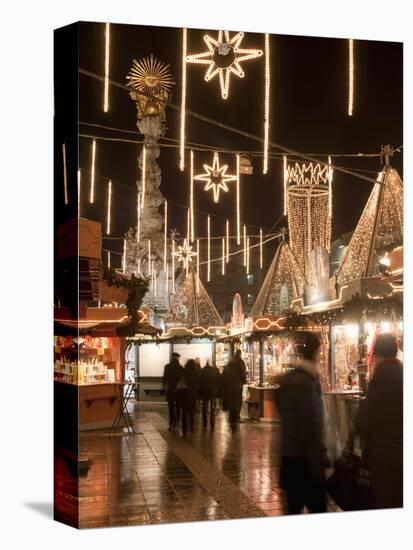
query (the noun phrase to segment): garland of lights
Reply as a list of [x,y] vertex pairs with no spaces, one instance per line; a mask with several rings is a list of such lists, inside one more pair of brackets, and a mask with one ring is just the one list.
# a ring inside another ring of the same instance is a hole
[[219,155],[215,151],[212,166],[203,163],[204,173],[196,175],[193,180],[207,182],[203,190],[206,191],[213,190],[213,194],[214,202],[218,204],[220,191],[228,192],[228,188],[227,183],[233,181],[237,181],[237,175],[233,175],[227,174],[228,166],[227,164],[220,166],[219,161]]

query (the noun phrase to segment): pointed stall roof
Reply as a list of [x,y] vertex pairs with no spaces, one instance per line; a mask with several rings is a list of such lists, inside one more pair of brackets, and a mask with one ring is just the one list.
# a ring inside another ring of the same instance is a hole
[[[302,296],[306,282],[305,276],[300,267],[288,243],[284,239],[278,247],[267,273],[263,284],[251,311],[251,316],[268,315],[275,315],[279,314],[289,306],[292,299]],[[287,289],[288,293],[283,293],[283,289]]]
[[394,168],[387,166],[380,172],[352,237],[337,274],[338,283],[342,285],[353,280],[378,275],[378,256],[377,251],[386,247],[402,243],[403,239],[403,183],[398,173]]

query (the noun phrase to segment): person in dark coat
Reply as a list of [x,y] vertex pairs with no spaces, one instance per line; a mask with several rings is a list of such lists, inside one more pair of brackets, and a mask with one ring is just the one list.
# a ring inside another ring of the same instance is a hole
[[223,397],[223,403],[227,404],[229,412],[229,420],[232,433],[237,432],[237,424],[240,419],[240,414],[242,403],[242,397],[243,385],[246,384],[246,367],[241,354],[241,350],[237,350],[234,356],[225,368],[222,375]]
[[281,418],[282,428],[280,480],[280,486],[283,490],[286,498],[286,510],[288,514],[301,514],[305,506],[310,513],[326,512],[326,494],[325,479],[326,453],[323,441],[324,432],[323,428],[324,418],[321,389],[317,371],[317,365],[320,343],[317,337],[311,332],[301,332],[298,336],[297,351],[302,359],[298,360],[291,371],[277,378],[276,382],[279,386],[275,395],[277,407]]
[[179,361],[180,355],[177,353],[172,353],[172,361],[165,366],[164,371],[163,381],[166,397],[168,403],[169,423],[169,430],[175,430],[175,429],[179,423],[179,412],[177,408],[176,397],[176,387],[182,376],[184,370]]
[[373,373],[368,387],[366,399],[362,401],[355,421],[355,428],[361,439],[363,465],[372,475],[372,504],[375,509],[403,507],[403,372],[402,363],[396,358],[398,351],[397,339],[392,334],[381,334],[377,338],[373,348]]
[[183,371],[182,377],[176,387],[176,398],[178,411],[180,411],[182,426],[182,432],[185,437],[188,431],[193,432],[194,430],[194,416],[197,390],[199,377],[195,362],[192,358],[187,362]]
[[210,427],[213,431],[215,427],[216,405],[216,400],[218,396],[220,384],[220,379],[221,375],[218,368],[210,365],[209,360],[201,371],[199,386],[199,390],[202,401],[202,418],[203,428],[206,429],[208,422],[208,416],[209,414]]

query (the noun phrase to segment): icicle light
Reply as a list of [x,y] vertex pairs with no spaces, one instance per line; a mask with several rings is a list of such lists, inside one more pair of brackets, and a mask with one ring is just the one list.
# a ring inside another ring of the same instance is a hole
[[166,264],[165,275],[165,292],[167,296],[169,293],[169,268],[168,264]]
[[349,75],[348,86],[348,116],[352,116],[354,107],[354,40],[349,38],[348,43],[348,71]]
[[270,104],[270,56],[269,35],[267,32],[265,35],[265,90],[264,107],[265,111],[264,116],[264,152],[263,169],[263,173],[266,174],[268,170],[268,154],[269,132]]
[[210,259],[211,247],[210,245],[211,235],[210,217],[208,214],[207,223],[207,281],[210,282],[211,278],[211,257]]
[[146,182],[146,147],[144,144],[143,148],[142,157],[142,185],[141,190],[142,194],[141,201],[141,209],[145,208],[144,207],[145,200]]
[[152,274],[152,264],[151,247],[151,241],[152,240],[148,239],[148,275],[151,276]]
[[108,249],[107,254],[107,266],[109,270],[111,267],[111,253]]
[[104,92],[103,109],[105,113],[109,111],[109,71],[110,49],[110,24],[106,22],[105,29],[105,63],[104,86]]
[[81,173],[80,169],[78,169],[77,174],[77,183],[78,201],[78,216],[80,219],[81,213],[80,205],[81,203]]
[[243,265],[246,266],[247,258],[247,244],[246,246],[247,241],[246,232],[246,227],[244,223],[243,228]]
[[191,232],[190,227],[190,208],[188,208],[187,213],[187,241],[189,246],[190,240],[190,236]]
[[328,160],[329,167],[328,171],[328,175],[329,193],[329,213],[330,219],[332,216],[332,191],[333,173],[333,169],[331,163],[331,158],[329,155]]
[[64,192],[64,202],[66,206],[68,203],[68,198],[67,177],[67,173],[66,152],[66,145],[67,144],[63,143],[63,172]]
[[240,245],[241,240],[240,231],[240,158],[238,153],[236,156],[236,171],[237,175],[236,186],[236,209],[237,229],[237,245]]
[[227,218],[226,223],[226,263],[229,263],[229,247],[230,249],[229,242],[229,221]]
[[186,56],[187,58],[187,29],[183,27],[182,46],[182,74],[181,97],[181,102],[180,125],[180,160],[179,167],[182,172],[185,167],[185,141],[186,105],[186,83],[187,77],[186,73],[187,69]]
[[260,269],[264,268],[263,267],[263,232],[261,227],[260,229]]
[[111,225],[111,210],[112,190],[112,180],[108,180],[108,187],[107,194],[108,192],[107,199],[107,216],[106,233],[110,235]]
[[197,294],[199,291],[199,287],[200,269],[200,252],[199,239],[197,239],[197,269],[196,288]]
[[164,208],[164,270],[166,273],[167,269],[167,244],[168,224],[168,207],[167,202],[165,199]]
[[153,284],[153,289],[155,297],[157,296],[157,280],[155,267],[155,263],[153,260],[152,264],[152,268]]
[[172,240],[172,253],[171,255],[172,259],[171,278],[172,288],[172,292],[175,293],[175,241],[172,237],[171,242]]
[[140,242],[141,222],[141,197],[139,192],[138,191],[137,204],[137,234],[136,236],[138,245]]
[[225,275],[225,265],[226,253],[225,238],[222,238],[222,275]]
[[125,275],[126,272],[126,256],[127,244],[126,237],[123,241],[123,248],[122,265],[122,270]]
[[94,197],[95,179],[95,173],[96,151],[96,141],[97,140],[93,139],[92,144],[92,150],[91,167],[90,188],[90,196],[89,200],[93,205],[94,201]]
[[250,270],[250,239],[248,236],[246,243],[246,273],[249,274]]
[[139,258],[137,262],[137,266],[138,268],[137,270],[139,275],[141,275],[141,259]]
[[288,175],[287,160],[287,156],[283,154],[283,214],[287,216],[287,187]]
[[191,233],[190,237],[190,242],[194,242],[194,196],[193,191],[194,169],[194,155],[192,150],[191,149],[190,158],[190,224],[191,228],[190,233]]

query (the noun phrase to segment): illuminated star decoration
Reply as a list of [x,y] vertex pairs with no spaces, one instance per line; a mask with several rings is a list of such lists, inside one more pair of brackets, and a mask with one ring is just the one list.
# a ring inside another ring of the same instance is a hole
[[196,256],[197,254],[198,253],[192,251],[192,246],[189,246],[186,239],[185,238],[183,246],[178,246],[178,251],[173,254],[177,257],[178,262],[183,264],[184,269],[188,269],[189,265],[192,261],[192,257]]
[[227,184],[228,182],[237,180],[237,175],[226,174],[228,168],[227,164],[220,166],[219,161],[218,153],[214,153],[213,163],[212,166],[205,164],[203,164],[205,172],[194,177],[195,180],[207,182],[203,190],[208,191],[213,188],[214,203],[218,203],[220,191],[228,192],[228,188]]
[[244,49],[239,47],[244,36],[244,32],[239,32],[230,39],[229,31],[219,31],[217,40],[208,35],[204,35],[204,40],[209,51],[187,56],[186,61],[191,63],[204,64],[209,66],[205,74],[205,81],[210,81],[217,75],[219,75],[222,97],[223,99],[227,99],[229,92],[230,77],[231,73],[241,78],[246,76],[241,66],[241,62],[256,58],[263,55],[263,51],[258,49]]

